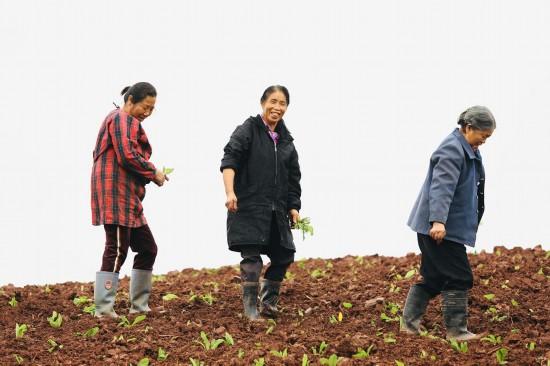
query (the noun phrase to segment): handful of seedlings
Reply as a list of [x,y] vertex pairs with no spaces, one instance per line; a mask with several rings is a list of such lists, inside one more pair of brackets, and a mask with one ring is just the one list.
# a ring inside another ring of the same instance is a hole
[[314,233],[314,229],[312,225],[311,226],[311,221],[309,217],[304,217],[297,221],[292,227],[294,229],[303,231],[302,232],[303,240],[305,240],[306,234],[306,233],[312,236]]

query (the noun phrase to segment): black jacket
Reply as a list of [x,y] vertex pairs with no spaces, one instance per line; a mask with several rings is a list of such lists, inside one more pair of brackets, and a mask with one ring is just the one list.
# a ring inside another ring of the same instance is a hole
[[282,120],[277,125],[275,131],[280,135],[276,146],[269,135],[267,126],[262,122],[261,115],[249,118],[241,125],[236,128],[224,149],[225,154],[222,160],[220,170],[231,168],[235,170],[234,190],[238,200],[238,209],[236,213],[228,212],[227,225],[227,237],[230,250],[240,251],[244,245],[269,245],[269,240],[272,215],[275,211],[278,226],[281,237],[281,245],[286,248],[295,250],[293,239],[290,229],[288,210],[293,209],[301,210],[301,190],[300,183],[301,175],[298,159],[298,155],[293,143],[293,139]]

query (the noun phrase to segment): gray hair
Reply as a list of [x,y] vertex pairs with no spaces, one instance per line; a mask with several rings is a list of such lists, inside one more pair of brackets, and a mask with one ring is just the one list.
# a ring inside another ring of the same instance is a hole
[[475,129],[482,130],[492,130],[496,128],[496,123],[495,119],[493,115],[487,107],[481,106],[474,106],[469,108],[460,115],[458,120],[458,124],[463,128],[464,128],[468,125]]

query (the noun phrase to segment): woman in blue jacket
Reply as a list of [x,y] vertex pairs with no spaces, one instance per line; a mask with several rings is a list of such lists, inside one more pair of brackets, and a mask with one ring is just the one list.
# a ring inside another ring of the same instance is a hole
[[469,332],[467,326],[468,291],[473,285],[473,274],[467,257],[465,245],[474,247],[478,226],[484,211],[484,189],[485,175],[479,148],[492,134],[497,125],[491,112],[486,107],[475,106],[468,109],[460,115],[458,122],[460,126],[448,136],[431,156],[429,170],[419,195],[409,217],[408,224],[417,234],[421,255],[421,263],[420,272],[423,277],[422,281],[412,286],[406,300],[401,327],[401,331],[418,335],[421,319],[430,300],[441,293],[443,317],[447,331],[447,338],[462,341],[480,338],[476,334]]

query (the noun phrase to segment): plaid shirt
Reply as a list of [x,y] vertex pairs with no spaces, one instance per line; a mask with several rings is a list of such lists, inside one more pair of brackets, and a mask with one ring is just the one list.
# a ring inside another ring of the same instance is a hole
[[145,132],[141,126],[140,121],[121,110],[116,109],[107,116],[101,126],[93,154],[93,164],[91,180],[91,197],[92,225],[114,224],[129,227],[139,227],[147,224],[141,202],[145,196],[145,185],[154,179],[156,168],[149,160],[152,150]]

